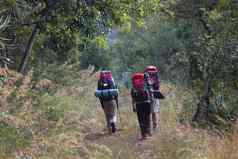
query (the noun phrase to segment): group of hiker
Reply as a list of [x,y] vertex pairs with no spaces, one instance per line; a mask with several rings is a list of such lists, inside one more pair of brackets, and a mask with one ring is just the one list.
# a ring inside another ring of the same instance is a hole
[[[156,66],[147,66],[143,72],[139,72],[133,73],[131,78],[132,84],[131,94],[132,102],[132,108],[133,112],[137,113],[138,120],[141,132],[141,139],[143,140],[151,136],[152,136],[152,127],[154,132],[158,127],[158,114],[160,110],[160,105],[159,100],[164,98],[160,91],[160,87],[159,70]],[[100,72],[100,77],[98,81],[98,86],[96,91],[95,96],[99,98],[101,105],[105,115],[107,124],[107,128],[110,134],[116,133],[117,129],[116,124],[117,118],[118,102],[118,98],[119,94],[117,86],[113,78],[111,71],[105,70]]]

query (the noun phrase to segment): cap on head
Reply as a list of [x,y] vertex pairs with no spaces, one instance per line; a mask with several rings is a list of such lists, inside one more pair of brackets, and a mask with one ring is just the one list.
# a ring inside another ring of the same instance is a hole
[[149,72],[154,73],[160,72],[159,71],[159,70],[156,66],[150,65],[151,66],[147,66],[144,72],[146,72],[151,73]]

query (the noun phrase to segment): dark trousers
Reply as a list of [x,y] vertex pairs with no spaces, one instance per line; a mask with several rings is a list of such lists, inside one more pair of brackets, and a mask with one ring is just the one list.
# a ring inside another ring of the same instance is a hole
[[151,130],[150,121],[151,107],[150,103],[144,102],[146,103],[142,103],[136,104],[137,115],[141,131],[141,133],[142,137],[146,137],[147,135],[151,135]]

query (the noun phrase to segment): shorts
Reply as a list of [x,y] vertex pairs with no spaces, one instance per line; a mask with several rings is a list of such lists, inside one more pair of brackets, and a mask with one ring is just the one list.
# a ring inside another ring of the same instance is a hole
[[151,111],[152,113],[156,113],[160,112],[160,104],[159,99],[153,99],[151,105]]

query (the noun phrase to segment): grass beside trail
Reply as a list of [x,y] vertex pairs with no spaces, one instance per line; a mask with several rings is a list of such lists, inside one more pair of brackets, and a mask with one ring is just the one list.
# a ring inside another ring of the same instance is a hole
[[131,98],[128,90],[121,88],[119,101],[120,107],[120,115],[118,124],[120,131],[114,135],[110,136],[104,131],[105,127],[105,122],[104,115],[98,100],[94,96],[97,80],[97,74],[93,74],[91,69],[76,73],[77,78],[71,81],[71,85],[65,86],[53,83],[51,88],[51,83],[46,80],[42,82],[36,87],[30,76],[24,79],[15,73],[10,72],[6,76],[5,82],[0,92],[1,94],[0,106],[1,111],[0,118],[1,125],[0,144],[0,159],[24,159],[28,158],[35,159],[139,159],[192,159],[237,159],[238,154],[237,149],[238,144],[236,139],[237,135],[236,131],[229,137],[219,137],[209,132],[208,130],[196,129],[187,124],[194,110],[194,101],[193,96],[190,91],[175,86],[168,83],[162,82],[162,92],[166,95],[166,99],[161,101],[160,124],[159,131],[155,133],[151,139],[144,142],[138,142],[140,135],[136,114],[131,111]]

